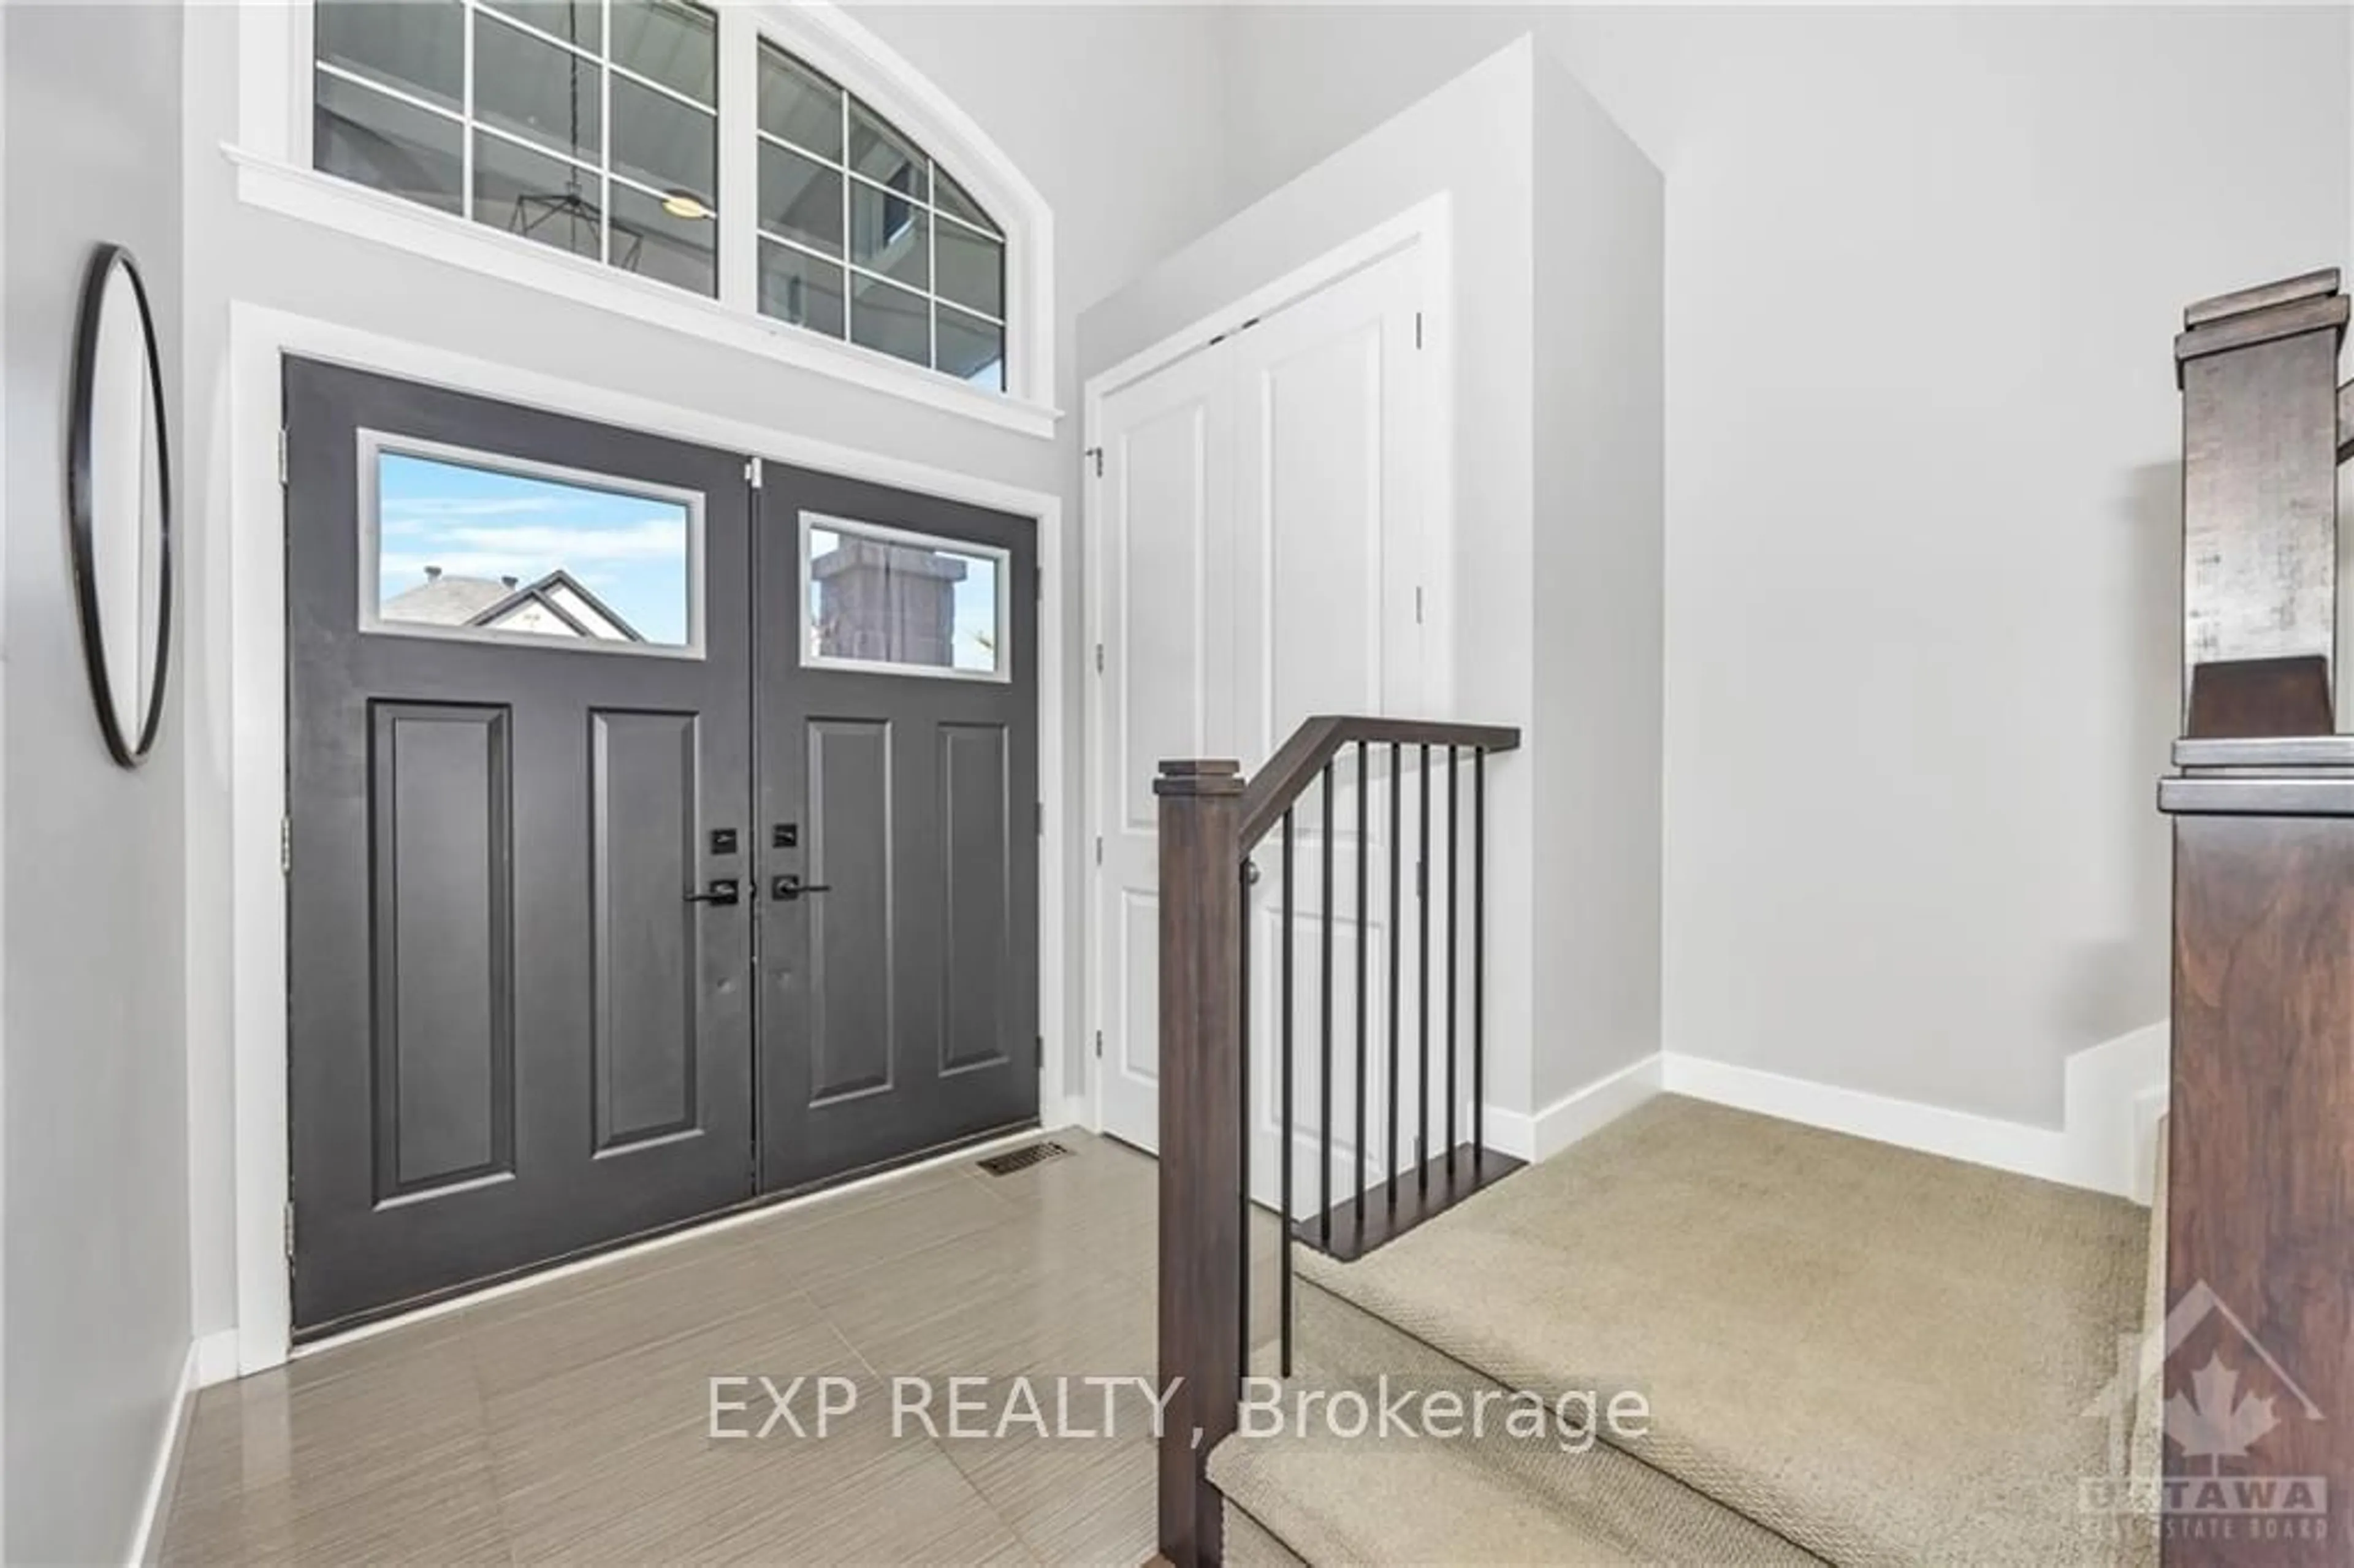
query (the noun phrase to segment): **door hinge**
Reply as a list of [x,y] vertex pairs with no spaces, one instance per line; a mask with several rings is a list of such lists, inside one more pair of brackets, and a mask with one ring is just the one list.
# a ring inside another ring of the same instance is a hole
[[287,430],[282,425],[277,433],[276,462],[278,481],[282,487],[289,483],[289,438]]
[[1415,589],[1415,624],[1421,625],[1424,620],[1424,588],[1418,584]]
[[1099,1060],[1103,1054],[1103,1037],[1101,1030],[1097,1030],[1094,1034],[1094,1054]]
[[1094,841],[1094,862],[1099,867],[1103,863],[1103,839],[1099,834]]
[[1416,311],[1414,317],[1415,330],[1415,347],[1418,350],[1424,346],[1424,319],[1421,311]]
[[764,474],[764,462],[761,458],[755,456],[747,459],[745,471],[747,482],[754,490],[763,489]]
[[284,1204],[282,1213],[282,1234],[284,1256],[290,1262],[294,1259],[296,1251],[295,1239],[295,1210],[293,1202],[290,1200]]
[[1094,649],[1094,667],[1097,673],[1104,673],[1106,663],[1105,648],[1103,643],[1097,642]]
[[1043,565],[1034,567],[1034,596],[1036,602],[1043,603],[1044,597],[1044,584]]
[[1042,800],[1035,803],[1035,830],[1038,836],[1044,837],[1045,824],[1044,802]]
[[1093,463],[1094,477],[1100,479],[1104,473],[1104,449],[1099,446],[1086,449],[1082,456]]
[[281,816],[281,876],[291,875],[292,853],[291,831],[291,817]]
[[1415,869],[1415,895],[1418,901],[1427,901],[1427,862],[1417,861]]

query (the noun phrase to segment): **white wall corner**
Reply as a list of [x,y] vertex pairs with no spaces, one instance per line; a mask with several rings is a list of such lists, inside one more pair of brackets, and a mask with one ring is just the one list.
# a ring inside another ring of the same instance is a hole
[[1532,1114],[1490,1105],[1485,1108],[1486,1141],[1490,1148],[1532,1163],[1549,1159],[1657,1095],[1662,1087],[1664,1056],[1655,1053],[1603,1076],[1559,1098]]
[[190,1343],[164,1424],[154,1461],[143,1497],[125,1562],[136,1565],[159,1562],[163,1526],[175,1491],[199,1380],[201,1340]]
[[200,1389],[233,1380],[239,1375],[239,1335],[234,1327],[198,1336],[193,1346],[195,1387]]
[[2149,1203],[2154,1178],[2156,1126],[2168,1106],[2170,1065],[2170,1024],[2160,1021],[2075,1054],[2065,1062],[2063,1086],[2063,1129],[2065,1150],[2073,1173],[2058,1179]]
[[1991,1118],[1675,1053],[1665,1054],[1663,1085],[1667,1091],[1905,1148],[2147,1202],[2150,1201],[2158,1120],[2166,1109],[2168,1025],[2158,1022],[2077,1053],[2064,1065],[2062,1127],[2057,1128]]

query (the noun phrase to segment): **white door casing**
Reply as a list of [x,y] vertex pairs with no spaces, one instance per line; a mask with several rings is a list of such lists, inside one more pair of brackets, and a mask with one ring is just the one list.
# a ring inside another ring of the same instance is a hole
[[[1233,756],[1253,769],[1313,713],[1433,714],[1445,698],[1422,624],[1439,541],[1431,537],[1444,399],[1436,357],[1422,352],[1424,302],[1432,291],[1426,246],[1411,243],[1389,251],[1211,344],[1096,399],[1094,441],[1102,452],[1093,602],[1102,656],[1089,748],[1096,831],[1102,835],[1092,994],[1103,1044],[1097,1077],[1100,1127],[1146,1149],[1157,1145],[1157,929],[1154,773],[1161,758]],[[1353,1135],[1357,910],[1354,755],[1335,765],[1333,1195],[1347,1192]],[[1295,825],[1295,1129],[1316,1127],[1320,1052],[1320,798],[1311,789]],[[1272,836],[1256,853],[1262,874],[1254,900],[1253,1188],[1275,1200],[1278,1140],[1275,982],[1280,930],[1278,844]],[[1386,1128],[1388,763],[1376,747],[1367,803],[1368,1129]],[[1310,1140],[1294,1209],[1309,1213],[1321,1195]],[[1400,1012],[1414,1012],[1413,952],[1405,950]],[[1410,848],[1401,869],[1411,899],[1412,791],[1404,814]],[[1370,1170],[1382,1160],[1382,1133],[1373,1130]]]

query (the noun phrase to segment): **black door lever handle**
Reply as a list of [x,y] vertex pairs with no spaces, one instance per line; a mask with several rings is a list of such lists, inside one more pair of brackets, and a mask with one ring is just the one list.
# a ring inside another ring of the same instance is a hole
[[705,903],[719,906],[735,906],[740,902],[740,882],[735,878],[716,878],[708,883],[706,892],[684,894],[684,901],[691,903]]
[[824,893],[831,890],[830,885],[804,885],[797,874],[782,874],[774,877],[771,889],[772,898],[778,901],[793,901],[805,895]]

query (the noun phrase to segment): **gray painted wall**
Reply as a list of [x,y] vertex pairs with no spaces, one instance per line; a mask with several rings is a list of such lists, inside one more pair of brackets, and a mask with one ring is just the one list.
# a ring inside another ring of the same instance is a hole
[[61,461],[76,304],[88,248],[101,238],[129,245],[143,262],[169,372],[179,361],[181,16],[176,5],[5,5],[6,248],[5,713],[5,1557],[16,1562],[88,1563],[125,1559],[187,1355],[189,1326],[183,941],[183,715],[167,715],[156,753],[134,774],[107,758],[92,715],[69,582]]
[[[238,65],[234,8],[198,5],[187,15],[186,143],[189,492],[215,526],[198,540],[195,574],[218,580],[227,447],[225,361],[229,302],[251,302],[511,366],[1063,495],[1067,577],[1079,581],[1078,419],[1067,417],[1053,440],[1029,438],[839,383],[737,351],[240,205],[223,144],[237,139]],[[1199,7],[854,6],[859,18],[976,120],[1055,207],[1060,398],[1076,408],[1075,324],[1078,309],[1205,226],[1219,200],[1222,163],[1201,108],[1217,99],[1217,18]],[[216,604],[190,605],[189,931],[191,1150],[198,1332],[225,1329],[235,1320],[229,963],[228,626]],[[1079,971],[1074,969],[1061,1016],[1049,1019],[1077,1078]],[[1081,627],[1071,614],[1065,657],[1076,679]],[[1080,856],[1071,855],[1067,895],[1079,908]],[[1080,800],[1067,791],[1066,832],[1079,832]],[[1065,732],[1070,755],[1081,746],[1075,706]]]
[[2175,720],[2179,417],[2168,352],[2185,300],[2337,261],[2349,228],[2349,17],[2343,9],[1291,7],[1233,13],[1225,83],[1230,178],[1239,201],[1277,185],[1513,36],[1532,29],[1666,173],[1667,544],[1664,1018],[1673,1050],[1977,1113],[2057,1125],[2064,1057],[2164,1015],[2167,841],[2150,796]]
[[1533,511],[1531,542],[1533,764],[1542,781],[1532,818],[1534,897],[1532,1107],[1536,1109],[1659,1050],[1664,610],[1664,194],[1661,175],[1580,82],[1546,53],[1535,49],[1532,330]]

